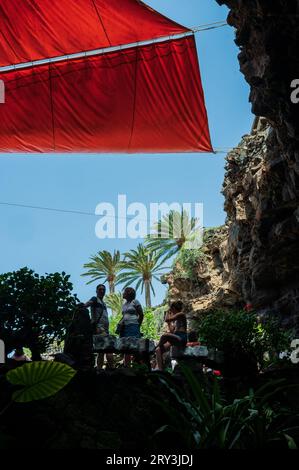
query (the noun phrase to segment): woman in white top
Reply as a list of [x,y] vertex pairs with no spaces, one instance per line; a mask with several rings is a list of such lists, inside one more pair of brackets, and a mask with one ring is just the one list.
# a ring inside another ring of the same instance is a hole
[[[123,297],[125,300],[122,310],[123,317],[120,323],[120,337],[125,338],[132,337],[139,338],[141,337],[140,328],[144,316],[142,308],[140,303],[136,299],[136,291],[132,288],[128,287],[124,290]],[[130,354],[124,354],[124,365],[125,367],[129,366],[132,358]]]
[[123,297],[126,301],[124,304],[122,310],[123,317],[121,323],[120,337],[134,337],[141,338],[140,327],[142,323],[144,315],[143,312],[142,307],[138,300],[136,300],[136,291],[132,288],[128,287],[124,290]]

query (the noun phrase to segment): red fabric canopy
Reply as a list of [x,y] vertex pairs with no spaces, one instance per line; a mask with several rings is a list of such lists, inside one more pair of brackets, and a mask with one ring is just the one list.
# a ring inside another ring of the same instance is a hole
[[194,38],[190,37],[134,48],[78,60],[68,61],[0,74],[5,83],[6,89],[6,104],[0,106],[0,151],[21,152],[188,152],[212,151]]
[[[0,106],[0,152],[208,152],[212,151],[194,36],[159,41],[148,45],[135,45],[129,48],[78,59],[66,58],[62,61],[43,65],[34,64],[28,68],[5,71],[0,71],[0,79],[4,81],[6,103]],[[138,0],[0,0],[0,67],[113,46],[122,45],[185,33],[190,31],[156,12]]]
[[106,47],[126,44],[181,33],[188,31],[185,27],[181,26],[148,7],[142,2],[138,0],[0,0],[0,66],[10,65],[35,60],[64,55]]

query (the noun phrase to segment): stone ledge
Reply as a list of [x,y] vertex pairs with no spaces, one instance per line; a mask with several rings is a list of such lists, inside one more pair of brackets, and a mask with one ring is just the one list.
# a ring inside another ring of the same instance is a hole
[[105,336],[97,335],[93,335],[93,348],[94,352],[100,352],[123,353],[127,352],[134,353],[146,353],[153,354],[155,350],[155,344],[153,341],[143,338],[130,337],[126,338],[120,338],[110,335]]

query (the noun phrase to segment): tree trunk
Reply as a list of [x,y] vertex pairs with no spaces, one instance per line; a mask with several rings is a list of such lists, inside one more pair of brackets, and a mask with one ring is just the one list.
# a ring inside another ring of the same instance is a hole
[[116,293],[115,292],[115,285],[113,281],[109,281],[109,290],[110,294]]
[[145,280],[144,282],[145,288],[145,297],[146,307],[150,308],[151,306],[151,297],[150,286],[150,282],[149,280]]

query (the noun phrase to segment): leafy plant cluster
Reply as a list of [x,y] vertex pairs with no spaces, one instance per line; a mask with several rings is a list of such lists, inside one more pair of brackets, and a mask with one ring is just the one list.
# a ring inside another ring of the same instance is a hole
[[266,364],[265,353],[273,357],[284,351],[289,351],[292,337],[292,332],[281,328],[279,323],[276,319],[268,318],[262,321],[254,312],[234,311],[227,311],[217,310],[209,313],[202,318],[199,324],[200,336],[201,342],[209,348],[214,348],[222,351],[228,355],[237,357],[240,354],[245,354],[252,357],[262,367]]
[[5,341],[7,352],[17,347],[24,346],[31,349],[34,360],[40,360],[40,353],[44,352],[53,342],[61,340],[65,333],[65,328],[71,320],[77,301],[77,296],[72,294],[72,285],[69,280],[70,276],[63,272],[40,276],[28,268],[23,268],[19,270],[0,275],[0,337]]
[[[287,396],[290,386],[286,385],[284,380],[267,381],[257,389],[250,388],[248,392],[228,400],[221,388],[221,381],[213,379],[209,388],[202,379],[198,379],[188,367],[180,365],[186,384],[183,388],[171,375],[149,375],[145,369],[137,368],[135,373],[144,375],[148,388],[141,391],[142,397],[147,406],[143,411],[139,409],[139,420],[134,421],[135,436],[144,424],[144,415],[148,416],[149,409],[156,409],[156,415],[151,424],[159,425],[153,435],[147,434],[148,443],[152,449],[163,448],[164,443],[177,442],[177,448],[186,450],[211,449],[297,449],[299,444],[299,414],[287,406]],[[8,413],[13,402],[26,403],[54,396],[70,382],[76,373],[72,368],[63,364],[48,362],[34,362],[9,371],[6,375],[7,380],[13,385],[11,401],[0,412],[0,416]],[[113,419],[113,408],[109,413],[109,422]],[[83,423],[80,430],[84,439],[85,431]],[[111,427],[110,433],[120,429]],[[65,437],[65,422],[62,428]],[[93,414],[93,423],[97,416]],[[88,410],[92,413],[93,407]],[[71,418],[73,424],[73,414]]]
[[182,365],[183,373],[188,383],[188,391],[179,389],[172,379],[164,376],[159,379],[164,385],[165,389],[172,399],[164,400],[159,404],[168,417],[168,423],[158,429],[154,437],[160,439],[163,434],[175,435],[182,448],[189,449],[251,449],[282,448],[297,449],[299,442],[299,415],[286,407],[281,405],[279,396],[289,388],[281,381],[269,381],[257,390],[250,389],[247,395],[237,398],[230,402],[225,399],[220,389],[219,382],[215,378],[210,397],[202,385],[188,368]]
[[200,261],[205,259],[205,253],[200,249],[195,249],[191,250],[182,248],[175,260],[174,265],[175,270],[176,268],[176,276],[185,279],[196,280],[196,270],[198,266]]

